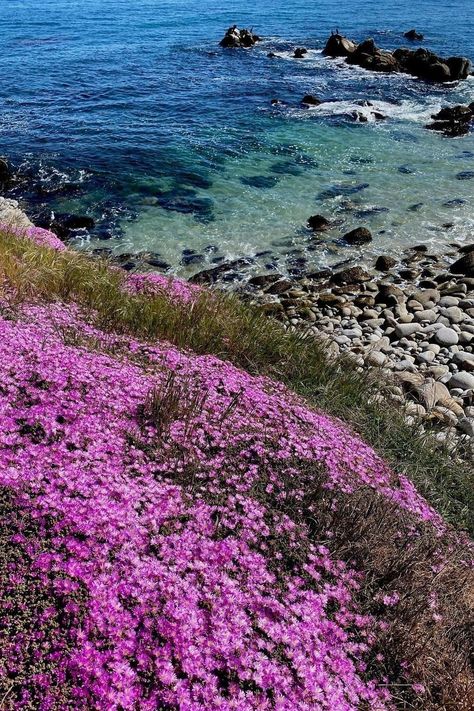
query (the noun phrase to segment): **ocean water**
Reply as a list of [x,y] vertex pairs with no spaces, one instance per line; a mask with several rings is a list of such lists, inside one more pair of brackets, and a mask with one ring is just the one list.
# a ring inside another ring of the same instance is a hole
[[[381,76],[322,57],[321,50],[333,27],[358,41],[370,35],[383,48],[407,46],[402,33],[413,27],[425,33],[424,45],[443,55],[462,54],[474,58],[474,0],[399,0],[397,4],[383,0],[270,0],[222,2],[215,0],[0,0],[0,153],[10,158],[26,178],[16,192],[38,221],[46,214],[71,212],[92,215],[97,227],[77,235],[72,242],[80,249],[108,249],[118,254],[148,251],[168,264],[171,271],[185,276],[228,259],[244,257],[255,260],[252,269],[304,270],[337,263],[349,258],[370,259],[381,252],[396,253],[414,243],[444,244],[474,239],[474,179],[459,179],[474,169],[474,135],[452,140],[423,129],[431,114],[445,104],[474,102],[474,77],[458,85],[432,86],[406,76]],[[217,46],[228,25],[251,27],[266,39],[250,51],[224,51]],[[373,231],[374,241],[364,250],[342,245],[340,235],[361,224]],[[308,217],[317,212],[335,220],[338,226],[317,240],[304,226]],[[326,102],[314,109],[301,109],[300,99],[311,92]],[[310,50],[303,61],[291,58],[296,45]],[[367,114],[368,123],[354,122],[349,115],[355,109]],[[386,121],[373,121],[373,109],[387,116]],[[374,106],[361,108],[357,103],[368,99]],[[272,107],[272,98],[286,103]]]

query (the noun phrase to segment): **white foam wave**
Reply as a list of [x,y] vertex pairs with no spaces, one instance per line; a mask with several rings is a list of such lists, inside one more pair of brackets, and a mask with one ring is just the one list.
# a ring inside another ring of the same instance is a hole
[[357,101],[344,100],[325,102],[316,107],[311,107],[305,110],[317,115],[326,116],[339,116],[350,115],[356,112],[365,118],[370,122],[374,122],[378,120],[374,113],[378,113],[388,118],[404,121],[420,123],[426,123],[430,118],[432,114],[440,110],[441,106],[441,101],[437,101],[429,105],[419,103],[415,101],[408,100],[404,100],[397,104],[381,100],[370,100],[370,106],[360,105]]

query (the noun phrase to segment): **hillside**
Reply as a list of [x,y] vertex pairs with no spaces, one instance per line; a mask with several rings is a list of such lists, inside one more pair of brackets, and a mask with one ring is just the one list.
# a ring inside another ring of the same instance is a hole
[[328,709],[470,709],[474,678],[469,656],[472,650],[473,575],[471,542],[450,524],[470,524],[469,471],[403,425],[403,415],[379,402],[377,385],[344,363],[330,365],[318,347],[230,298],[157,275],[128,275],[106,263],[73,253],[44,229],[0,231],[1,320],[0,437],[1,554],[0,701],[1,709],[226,709]]

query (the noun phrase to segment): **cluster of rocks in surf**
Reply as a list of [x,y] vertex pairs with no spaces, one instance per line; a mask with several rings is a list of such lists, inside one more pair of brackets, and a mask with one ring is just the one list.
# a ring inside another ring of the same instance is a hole
[[474,101],[468,105],[458,105],[450,107],[444,107],[436,114],[432,115],[433,123],[426,125],[427,129],[440,132],[449,137],[457,137],[465,135],[469,133],[473,124],[474,118]]
[[246,288],[248,297],[267,314],[278,319],[290,330],[303,330],[325,344],[330,357],[346,356],[352,359],[360,370],[378,367],[381,379],[386,378],[392,398],[405,406],[408,422],[422,417],[422,428],[434,431],[438,440],[450,446],[462,444],[471,457],[474,452],[474,245],[454,245],[448,253],[441,255],[432,254],[424,244],[406,250],[400,262],[390,256],[380,256],[372,269],[360,266],[353,266],[337,271],[325,269],[294,280],[280,274],[265,274],[251,277]]
[[391,52],[378,48],[375,44],[374,40],[370,38],[358,44],[340,34],[336,33],[330,36],[323,51],[324,55],[331,57],[346,57],[346,64],[355,65],[371,71],[389,73],[406,73],[424,80],[438,82],[449,82],[465,80],[470,75],[472,68],[470,60],[464,57],[456,57],[442,58],[429,50],[421,47],[415,50],[404,48],[399,48]]
[[220,46],[226,48],[249,48],[253,46],[262,39],[252,31],[254,29],[239,29],[236,24],[227,30],[224,37],[220,42]]

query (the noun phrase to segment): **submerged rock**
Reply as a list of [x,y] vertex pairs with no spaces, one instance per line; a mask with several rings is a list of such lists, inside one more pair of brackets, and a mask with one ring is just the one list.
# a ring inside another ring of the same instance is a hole
[[275,176],[270,176],[258,175],[256,176],[245,176],[240,179],[241,183],[247,186],[253,187],[261,189],[268,189],[273,187],[277,184],[279,179]]
[[330,229],[330,221],[320,214],[311,216],[308,220],[308,227],[315,232],[321,232]]
[[220,42],[220,46],[226,48],[248,48],[253,46],[258,42],[262,40],[258,35],[254,34],[252,29],[239,29],[236,24],[228,29],[224,37]]
[[308,54],[308,50],[305,48],[296,48],[294,52],[294,58],[298,59],[302,59],[303,58]]

